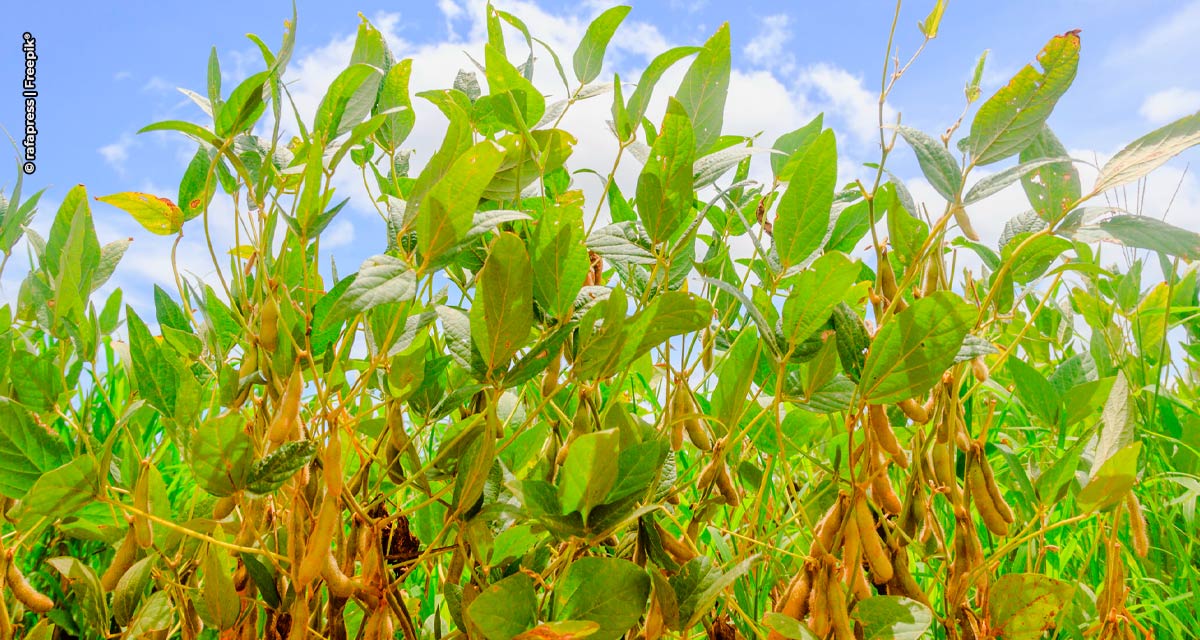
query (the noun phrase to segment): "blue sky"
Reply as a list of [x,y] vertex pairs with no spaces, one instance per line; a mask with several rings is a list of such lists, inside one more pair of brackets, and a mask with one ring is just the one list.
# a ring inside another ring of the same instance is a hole
[[[206,3],[18,3],[7,7],[0,42],[0,74],[9,88],[0,85],[0,124],[15,137],[23,123],[20,92],[22,31],[36,36],[38,57],[38,170],[26,179],[26,189],[49,188],[36,227],[43,229],[69,186],[83,182],[92,195],[139,189],[172,198],[192,147],[176,135],[134,135],[145,124],[168,118],[203,120],[203,114],[174,88],[203,89],[208,51],[215,45],[221,56],[226,94],[238,79],[263,68],[256,49],[243,35],[252,31],[275,48],[292,5],[281,1],[249,3],[220,0]],[[962,88],[980,51],[990,49],[985,97],[1034,56],[1051,36],[1072,29],[1082,29],[1082,62],[1074,85],[1049,122],[1077,157],[1104,157],[1138,135],[1200,108],[1200,75],[1193,70],[1200,53],[1200,0],[1062,0],[987,2],[951,0],[939,36],[901,82],[888,104],[909,124],[937,134],[956,119],[963,107]],[[872,156],[873,105],[892,6],[882,1],[819,2],[670,0],[632,2],[634,9],[613,44],[603,80],[614,71],[633,81],[651,56],[669,45],[699,44],[724,20],[731,22],[735,71],[726,124],[728,134],[766,130],[764,144],[823,110],[838,133],[847,173]],[[302,114],[309,119],[328,82],[345,65],[360,11],[386,33],[398,57],[414,57],[414,90],[450,85],[456,70],[471,64],[463,52],[480,53],[482,1],[441,0],[424,2],[299,3],[298,45],[288,74]],[[137,239],[113,283],[146,290],[145,281],[169,282],[169,240],[146,234],[116,209],[94,202],[102,242],[130,235]],[[496,6],[519,15],[567,60],[588,19],[612,3],[589,0],[500,0]],[[347,267],[382,248],[382,224],[354,176],[343,176],[338,190],[353,197],[351,209],[334,223],[332,246]],[[1200,227],[1200,184],[1182,168],[1199,156],[1192,150],[1149,181],[1146,214],[1162,216],[1179,184],[1167,221],[1192,228]],[[1014,189],[974,215],[981,233],[997,236],[1005,220],[1028,208]],[[574,131],[582,139],[571,167],[604,166],[615,146],[603,131]],[[410,145],[417,148],[418,166],[441,137],[441,118],[422,105]],[[905,57],[921,42],[915,25],[933,2],[905,2],[896,42]],[[935,199],[903,148],[895,166],[920,196]],[[608,98],[598,98],[573,121],[576,128],[602,129]],[[207,258],[193,233],[180,252],[186,267],[203,277]],[[556,87],[549,61],[541,57],[538,86]],[[14,295],[19,264],[9,264],[3,299]],[[12,169],[0,173],[0,185],[12,183]],[[659,85],[671,89],[674,75]]]

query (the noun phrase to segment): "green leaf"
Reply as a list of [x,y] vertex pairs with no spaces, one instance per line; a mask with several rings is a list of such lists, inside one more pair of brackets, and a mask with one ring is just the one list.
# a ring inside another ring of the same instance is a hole
[[240,610],[240,598],[234,586],[230,573],[223,564],[220,556],[223,554],[210,545],[206,550],[203,566],[202,598],[210,621],[218,628],[224,630],[233,627],[239,618]]
[[772,611],[765,614],[763,621],[765,626],[776,633],[789,640],[819,640],[817,636],[802,622],[785,614]]
[[1063,410],[1063,403],[1056,389],[1042,374],[1024,361],[1014,358],[1007,361],[1007,367],[1013,379],[1017,394],[1026,410],[1035,417],[1040,418],[1047,426],[1058,427]]
[[[1021,177],[1022,186],[1031,204],[1039,217],[1047,221],[1057,219],[1066,213],[1069,207],[1080,199],[1081,193],[1080,177],[1072,162],[1064,160],[1040,167]],[[1068,152],[1048,126],[1043,126],[1041,131],[1020,154],[1019,159],[1023,164],[1041,158],[1067,158]]]
[[946,147],[938,140],[916,129],[900,125],[897,130],[913,149],[925,177],[939,194],[949,202],[955,202],[962,185],[962,171],[957,161]]
[[409,94],[409,85],[412,67],[412,59],[405,59],[392,66],[384,76],[372,113],[377,114],[400,108],[398,112],[388,114],[373,135],[374,140],[387,152],[395,152],[412,131],[415,123],[415,115]]
[[416,274],[402,259],[384,254],[369,257],[363,264],[353,280],[337,300],[324,323],[335,323],[383,304],[404,302],[412,299],[416,291]]
[[277,608],[281,605],[281,600],[274,574],[267,564],[253,554],[243,552],[239,554],[251,578],[254,582],[265,603],[272,607]]
[[1025,573],[1002,575],[990,589],[986,608],[988,620],[1004,640],[1035,640],[1044,637],[1045,631],[1055,629],[1057,616],[1076,591],[1073,584],[1038,574]]
[[874,339],[865,363],[860,385],[864,399],[877,404],[889,404],[922,395],[941,379],[942,374],[953,362],[974,320],[975,312],[973,307],[951,292],[940,291],[915,301],[907,310],[897,314],[880,328]]
[[[1065,161],[1060,158],[1039,158],[1027,161],[994,174],[987,176],[975,183],[963,198],[964,204],[971,204],[999,192],[1038,169],[1051,165],[1060,165]],[[1066,162],[1070,162],[1069,157]]]
[[747,572],[757,557],[752,557],[744,560],[726,571],[715,565],[712,559],[702,555],[688,561],[670,581],[675,597],[678,609],[678,626],[672,628],[681,631],[686,630],[698,624],[702,618],[710,612],[721,593]]
[[146,230],[159,235],[173,235],[181,230],[184,219],[183,213],[177,205],[168,199],[141,192],[123,192],[95,198],[126,211]]
[[559,474],[558,490],[560,502],[565,514],[577,510],[582,513],[585,524],[592,509],[602,504],[617,481],[618,459],[614,454],[619,448],[620,437],[616,428],[577,436],[572,442],[566,459]]
[[225,138],[232,137],[249,129],[264,111],[263,88],[270,74],[267,70],[248,77],[237,86],[216,113],[215,126],[216,135]]
[[209,205],[216,191],[217,180],[209,151],[201,147],[197,151],[186,169],[180,184],[177,201],[180,209],[183,221],[190,220],[200,215]]
[[1073,235],[1076,239],[1088,241],[1111,241],[1130,247],[1155,251],[1189,260],[1200,260],[1200,234],[1174,226],[1151,217],[1136,215],[1117,215],[1092,225],[1088,225],[1078,228]]
[[565,320],[573,310],[575,300],[590,270],[590,262],[584,239],[583,214],[579,207],[563,207],[550,210],[539,219],[534,230],[531,255],[531,267],[537,277],[533,279],[533,294],[535,300],[549,317]]
[[516,104],[521,122],[504,122],[506,128],[515,132],[530,128],[540,120],[545,111],[545,99],[541,93],[506,57],[504,51],[488,43],[485,47],[485,74],[491,96],[510,93]]
[[853,608],[852,617],[863,627],[863,640],[920,640],[933,625],[933,613],[928,607],[912,599],[899,596],[872,596],[861,601]]
[[629,318],[623,330],[627,337],[620,361],[622,366],[632,364],[636,359],[675,336],[697,331],[709,325],[712,315],[712,306],[707,300],[686,292],[670,291],[656,297],[640,312]]
[[482,141],[459,156],[421,202],[417,215],[418,246],[426,265],[430,264],[439,256],[455,246],[464,239],[472,225],[475,212],[485,188],[492,179],[504,157],[503,149],[491,141]]
[[158,559],[158,555],[150,555],[139,560],[127,570],[119,579],[113,594],[112,606],[114,617],[119,624],[127,625],[133,617],[138,605],[142,602],[142,598]]
[[253,464],[247,486],[248,491],[260,495],[267,495],[277,489],[314,458],[317,450],[315,442],[308,440],[286,442],[269,455]]
[[798,275],[783,305],[782,314],[782,332],[789,343],[798,344],[812,335],[814,331],[828,321],[835,307],[843,300],[857,280],[861,270],[858,262],[839,252],[832,252],[819,257],[809,268]]
[[170,416],[174,414],[179,386],[179,375],[171,360],[168,360],[169,350],[161,345],[150,333],[146,325],[130,306],[126,306],[126,316],[129,334],[129,347],[132,369],[139,393],[153,406],[165,415]]
[[731,72],[730,32],[728,23],[724,23],[704,45],[682,80],[676,96],[689,116],[695,131],[695,154],[702,155],[708,151],[720,137]]
[[649,157],[638,180],[637,191],[638,214],[652,242],[657,244],[668,240],[685,221],[685,217],[690,216],[693,202],[693,186],[694,136],[692,126],[682,104],[674,99],[669,99],[666,115]]
[[1101,169],[1092,192],[1098,194],[1141,178],[1185,150],[1200,143],[1200,111],[1166,125],[1132,142],[1109,160]]
[[254,446],[245,431],[246,419],[237,412],[227,415],[209,418],[200,424],[196,436],[191,439],[188,461],[200,487],[212,495],[220,497],[228,496],[239,490],[246,488],[252,471],[254,459]]
[[723,426],[724,432],[735,432],[739,424],[749,393],[761,352],[761,343],[754,325],[742,329],[730,347],[720,367],[716,386],[711,395],[712,412],[718,423]]
[[66,462],[69,453],[62,443],[47,430],[37,425],[24,410],[7,399],[0,401],[0,466],[5,472],[0,474],[0,495],[16,500],[24,497],[42,475]]
[[156,591],[149,596],[138,610],[137,614],[125,632],[126,637],[135,638],[146,637],[156,632],[169,630],[176,620],[175,610],[168,591]]
[[510,640],[516,636],[534,627],[537,623],[538,604],[532,578],[522,573],[516,573],[490,585],[476,597],[467,610],[467,615],[488,640]]
[[828,231],[837,177],[837,156],[836,141],[832,130],[824,130],[812,143],[804,154],[779,202],[774,229],[775,243],[783,269],[799,264],[820,247]]
[[31,487],[23,503],[30,513],[57,519],[70,516],[96,498],[98,494],[100,478],[97,459],[90,455],[83,455],[42,475]]
[[701,47],[689,46],[682,46],[673,48],[655,57],[640,76],[637,85],[626,106],[629,122],[635,127],[641,122],[647,108],[655,86],[666,70],[683,58],[701,51]]
[[527,342],[533,322],[533,272],[525,245],[517,235],[503,232],[492,244],[486,262],[477,277],[476,298],[470,312],[471,336],[489,370],[504,368],[515,352]]
[[1133,396],[1127,379],[1123,371],[1118,371],[1105,403],[1101,418],[1101,427],[1090,473],[1093,478],[1100,472],[1104,464],[1118,451],[1131,443],[1134,435],[1133,410]]
[[554,591],[555,610],[559,620],[589,620],[600,624],[600,629],[591,637],[595,640],[617,640],[638,622],[646,606],[650,590],[650,579],[645,570],[626,560],[603,557],[583,557],[572,562],[563,576],[559,579]]
[[834,308],[831,319],[835,334],[837,353],[844,372],[849,379],[858,383],[862,378],[862,374],[866,359],[866,354],[871,346],[871,339],[866,330],[863,320],[854,309],[844,302],[838,302]]
[[609,261],[631,264],[654,264],[656,260],[649,249],[649,240],[644,231],[635,221],[624,221],[596,229],[586,239],[587,248]]
[[1106,510],[1121,502],[1136,483],[1138,460],[1142,446],[1141,441],[1134,441],[1123,447],[1105,460],[1091,476],[1090,480],[1079,493],[1076,499],[1079,507],[1084,511]]
[[967,143],[972,161],[977,165],[986,165],[1019,153],[1038,135],[1057,102],[1074,80],[1079,60],[1080,39],[1076,30],[1051,39],[1036,58],[1043,69],[1039,70],[1027,64],[1002,88],[982,105],[973,120]]
[[604,53],[614,33],[632,8],[628,6],[616,6],[604,11],[591,22],[573,56],[573,67],[575,75],[581,84],[590,83],[598,77],[602,69]]
[[61,574],[64,591],[69,591],[73,618],[96,632],[107,628],[109,614],[104,590],[96,573],[90,566],[77,558],[64,556],[46,559],[46,564],[52,567]]
[[330,85],[318,108],[314,124],[314,134],[326,142],[333,140],[362,122],[370,113],[376,99],[379,85],[382,79],[380,69],[360,62],[349,66],[338,75]]
[[773,149],[782,152],[781,154],[772,154],[770,158],[771,166],[776,180],[780,182],[790,181],[791,177],[808,147],[817,137],[823,129],[823,113],[819,113],[810,122],[796,130],[780,136],[773,145]]

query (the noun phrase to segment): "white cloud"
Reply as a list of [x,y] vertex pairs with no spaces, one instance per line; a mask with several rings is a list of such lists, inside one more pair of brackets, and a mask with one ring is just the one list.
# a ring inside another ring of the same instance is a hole
[[1171,87],[1148,96],[1143,102],[1139,110],[1140,115],[1153,125],[1162,125],[1200,110],[1200,91],[1186,89],[1179,87]]
[[[836,122],[840,122],[860,143],[877,139],[879,128],[878,95],[864,87],[862,80],[843,69],[827,63],[818,63],[802,70],[797,81],[797,88],[815,94],[814,103],[820,111],[825,111]],[[894,122],[895,111],[888,105],[884,107],[884,123]]]
[[438,0],[437,4],[438,8],[444,16],[446,29],[451,39],[456,39],[457,35],[454,26],[453,22],[463,16],[464,12],[463,8],[453,0]]
[[136,143],[132,135],[127,134],[123,134],[118,140],[110,144],[102,146],[97,151],[104,159],[105,163],[120,175],[124,176],[130,148]]
[[761,66],[774,66],[791,63],[792,56],[784,54],[784,47],[791,38],[790,23],[790,17],[786,14],[776,14],[760,18],[760,30],[748,43],[742,51],[753,64]]
[[1112,49],[1105,60],[1109,65],[1125,68],[1136,68],[1155,71],[1166,76],[1178,71],[1192,72],[1195,59],[1200,55],[1200,40],[1195,36],[1200,25],[1200,0],[1193,0],[1172,14],[1164,15],[1149,28]]

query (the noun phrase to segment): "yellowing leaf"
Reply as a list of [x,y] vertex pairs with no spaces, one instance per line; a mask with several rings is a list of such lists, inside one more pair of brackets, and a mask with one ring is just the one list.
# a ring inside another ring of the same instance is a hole
[[183,214],[179,207],[171,200],[140,192],[122,192],[96,198],[97,200],[110,204],[127,212],[148,231],[160,235],[172,235],[179,232],[183,223]]

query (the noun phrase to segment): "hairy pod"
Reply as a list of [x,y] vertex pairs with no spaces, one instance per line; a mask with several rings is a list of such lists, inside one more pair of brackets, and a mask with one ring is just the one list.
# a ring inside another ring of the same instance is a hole
[[845,568],[851,592],[855,599],[859,600],[863,600],[874,595],[868,581],[863,566],[861,562]]
[[309,638],[309,632],[308,628],[309,624],[310,612],[308,598],[303,594],[298,594],[294,600],[289,611],[291,618],[291,626],[287,640],[301,640]]
[[875,523],[865,499],[860,497],[856,502],[854,508],[854,517],[859,533],[863,554],[871,570],[872,580],[877,584],[882,584],[892,579],[893,571],[890,560],[884,548],[883,542],[875,528]]
[[682,421],[689,440],[699,449],[703,451],[711,451],[713,447],[712,439],[707,428],[701,419],[698,407],[686,382],[680,379],[675,386],[672,402],[673,406],[674,419]]
[[258,350],[252,346],[244,353],[238,372],[238,391],[232,402],[228,406],[235,409],[243,406],[249,398],[253,385],[247,384],[243,387],[241,386],[243,380],[258,370]]
[[1015,515],[1002,495],[989,462],[981,446],[975,445],[974,452],[982,471],[985,486],[996,510],[1007,523],[1012,524],[1015,520]]
[[929,422],[931,416],[927,409],[913,398],[909,398],[898,403],[897,405],[909,419],[918,424],[925,424]]
[[303,386],[303,380],[298,367],[289,379],[283,394],[277,406],[276,412],[268,428],[268,439],[273,444],[278,445],[299,437],[299,409]]
[[882,405],[869,405],[868,412],[870,425],[872,433],[879,444],[899,466],[906,469],[909,465],[909,461],[903,448],[898,441],[885,409]]
[[331,594],[340,598],[351,598],[358,590],[358,585],[342,571],[336,560],[331,549],[326,554],[320,574]]
[[1149,543],[1147,529],[1147,524],[1142,507],[1132,489],[1126,497],[1126,505],[1129,512],[1130,530],[1134,552],[1141,558],[1147,557],[1149,550]]
[[984,356],[980,355],[971,360],[971,364],[972,372],[977,381],[980,383],[986,382],[989,378],[989,369],[985,361]]
[[556,351],[551,354],[546,367],[543,372],[541,387],[542,398],[549,398],[553,396],[559,388],[559,376],[562,357],[560,352]]
[[660,604],[657,597],[652,597],[644,626],[644,640],[657,640],[662,637],[664,628],[664,620]]
[[931,448],[931,454],[935,478],[941,486],[950,490],[952,502],[956,502],[957,490],[957,479],[955,471],[954,451],[947,442],[934,442]]
[[841,557],[846,576],[849,577],[852,568],[861,566],[862,560],[861,534],[854,518],[851,518],[846,524],[842,532],[842,544]]
[[809,607],[810,617],[810,628],[817,637],[824,638],[829,634],[831,627],[829,595],[829,583],[838,581],[831,578],[829,569],[823,563],[817,570],[811,593],[811,602]]
[[926,297],[939,290],[942,270],[942,266],[941,247],[940,246],[933,252],[933,256],[927,261],[921,288],[922,296]]
[[830,625],[834,640],[856,640],[849,619],[849,612],[845,594],[841,581],[829,580],[827,585],[828,591],[827,599],[829,610]]
[[833,504],[815,527],[813,543],[810,551],[810,555],[816,556],[822,553],[829,553],[833,551],[833,543],[845,517],[848,497],[845,493],[840,493]]
[[106,593],[114,590],[121,577],[136,561],[139,547],[134,530],[131,526],[116,551],[110,564],[100,578],[101,586]]
[[883,511],[891,515],[899,515],[903,510],[903,504],[895,492],[890,478],[886,471],[886,468],[882,468],[873,474],[872,481],[872,495],[875,501]]
[[664,550],[676,562],[682,565],[697,557],[698,553],[694,550],[685,542],[672,535],[667,531],[656,521],[654,524]]
[[907,488],[906,497],[897,523],[904,535],[896,537],[901,547],[916,537],[919,525],[924,521],[927,504],[927,498],[924,486],[920,481],[920,476],[914,473],[910,478]]
[[322,458],[322,471],[327,493],[337,496],[341,494],[343,487],[342,449],[340,438],[340,425],[331,422],[328,440]]
[[213,509],[213,519],[218,521],[223,520],[232,513],[236,506],[236,499],[232,496],[227,496],[218,499],[214,504]]
[[738,506],[740,503],[740,495],[737,487],[733,481],[728,466],[722,457],[720,462],[715,480],[717,488],[729,506]]
[[888,595],[901,595],[915,600],[931,607],[930,599],[911,574],[907,552],[904,548],[900,548],[892,555],[892,563],[894,570],[893,578],[888,584]]
[[783,596],[777,604],[776,611],[797,620],[803,619],[807,614],[808,603],[812,585],[812,575],[807,566],[802,566],[797,573],[789,583]]
[[151,463],[149,459],[142,459],[140,469],[133,491],[133,506],[139,513],[133,514],[132,525],[138,546],[144,549],[150,547],[153,543],[153,538],[150,520],[144,514],[150,513],[149,502],[149,487]]
[[297,589],[302,589],[308,586],[322,571],[330,551],[334,534],[339,524],[341,514],[336,497],[331,494],[327,494],[318,513],[316,523],[306,543],[305,553],[294,575]]
[[277,349],[278,345],[278,330],[279,308],[274,295],[268,295],[261,308],[260,315],[259,341],[263,348],[269,352]]
[[37,614],[43,614],[54,608],[54,602],[47,596],[39,592],[33,588],[19,569],[11,551],[9,551],[7,557],[7,566],[5,576],[6,583],[15,598],[31,611]]
[[964,236],[973,241],[979,241],[980,237],[973,227],[964,207],[957,205],[952,205],[952,212],[956,222]]
[[968,459],[967,470],[967,489],[976,506],[977,511],[987,527],[993,534],[1002,537],[1008,534],[1009,524],[998,510],[986,486],[986,481],[983,474],[982,466],[976,455]]
[[878,292],[894,310],[894,313],[900,313],[906,309],[907,305],[899,291],[895,273],[888,257],[888,252],[885,248],[880,251],[878,267]]

